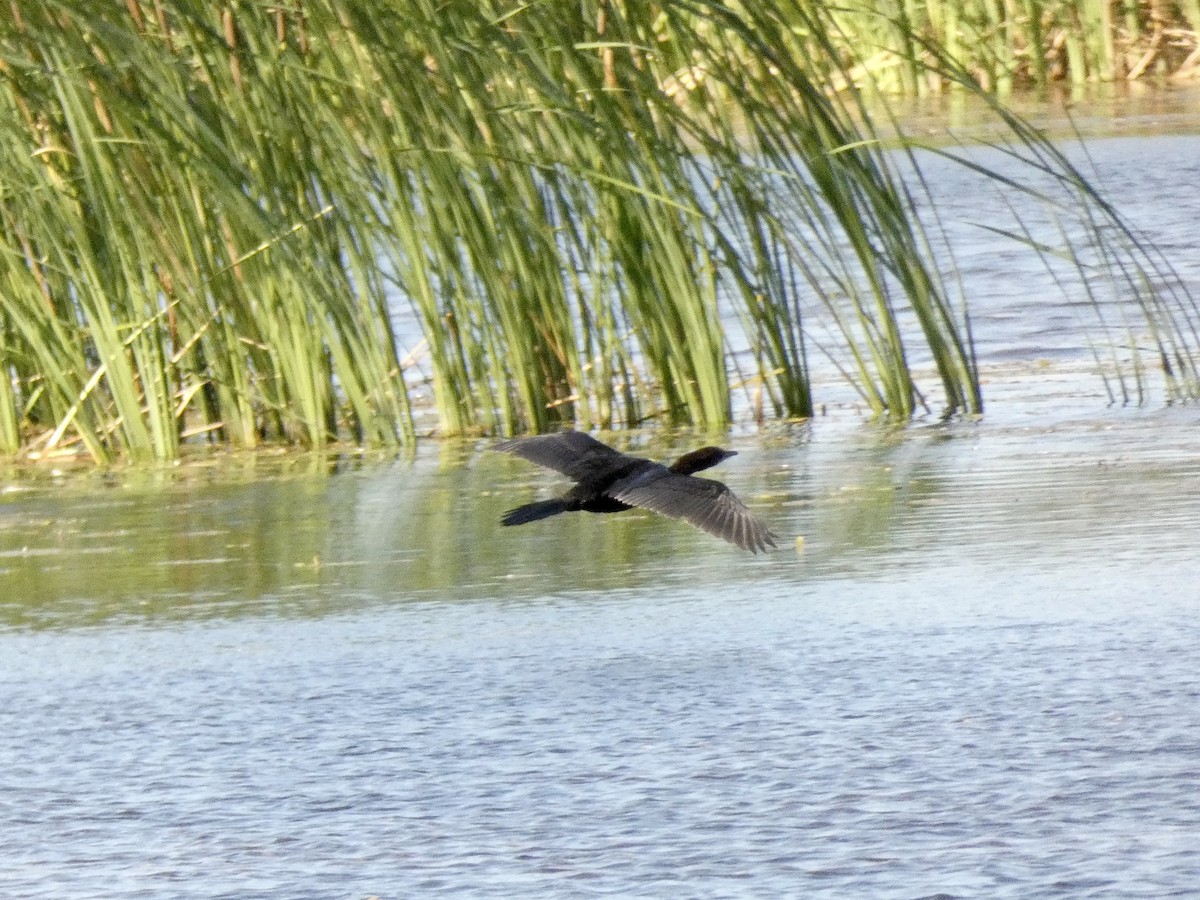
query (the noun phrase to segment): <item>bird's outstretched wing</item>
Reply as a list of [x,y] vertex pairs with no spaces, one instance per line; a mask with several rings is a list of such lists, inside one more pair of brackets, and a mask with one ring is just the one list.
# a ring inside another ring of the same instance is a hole
[[568,431],[560,433],[517,438],[499,442],[492,448],[498,451],[512,453],[538,465],[552,469],[576,481],[584,480],[595,473],[612,470],[616,461],[630,458],[584,433],[576,431]]
[[614,483],[605,493],[626,504],[684,520],[704,531],[754,553],[776,546],[776,537],[737,497],[725,484],[714,480],[670,473],[649,480],[641,474]]

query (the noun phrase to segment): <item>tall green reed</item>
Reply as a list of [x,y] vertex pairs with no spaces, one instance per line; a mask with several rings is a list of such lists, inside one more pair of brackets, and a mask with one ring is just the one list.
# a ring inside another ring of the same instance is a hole
[[[354,241],[371,237],[352,221],[324,222],[327,190],[302,121],[322,108],[303,79],[287,78],[291,59],[259,28],[244,28],[197,3],[132,17],[128,8],[23,3],[21,18],[7,25],[3,132],[17,178],[6,179],[4,212],[16,241],[9,247],[7,275],[23,302],[9,307],[9,328],[38,338],[31,347],[10,348],[14,414],[26,422],[31,447],[44,453],[71,434],[100,461],[115,453],[174,459],[186,434],[212,434],[235,445],[252,446],[266,437],[315,445],[346,435],[386,443],[411,432],[406,396],[381,293],[358,253],[358,281],[351,280]],[[339,228],[350,240],[332,239]],[[29,368],[31,349],[40,362]]]
[[1069,3],[1038,0],[883,0],[830,4],[826,9],[837,26],[837,57],[814,61],[817,69],[844,66],[849,79],[863,88],[913,96],[950,89],[962,83],[936,66],[922,45],[929,41],[941,48],[942,54],[986,90],[1006,95],[1018,87],[1044,91],[1055,82],[1076,85],[1099,81],[1135,80],[1149,74],[1190,77],[1197,64],[1195,50],[1200,40],[1200,12],[1194,0],[1176,4],[1137,0],[1116,4],[1108,0],[1081,0]]
[[[388,444],[413,440],[418,424],[412,396],[425,388],[409,365],[428,370],[437,431],[449,435],[661,422],[721,428],[731,418],[730,324],[737,322],[745,345],[735,376],[779,417],[813,414],[808,319],[819,309],[837,337],[821,345],[875,413],[904,420],[926,400],[908,364],[914,342],[931,351],[945,411],[979,412],[982,402],[964,303],[942,282],[941,246],[923,227],[892,136],[875,126],[869,96],[952,83],[984,93],[979,77],[926,39],[926,15],[946,30],[947,47],[966,47],[969,28],[991,40],[990,82],[1012,76],[1020,55],[997,7],[896,3],[883,12],[791,0],[739,5],[693,0],[654,7],[608,0],[574,5],[331,0],[261,6],[184,0],[87,5],[28,0],[0,25],[0,286],[5,298],[0,329],[0,451],[45,453],[76,446],[99,461],[122,455],[172,459],[197,440],[250,448],[263,442]],[[1190,319],[1150,304],[1166,353],[1188,360]],[[849,45],[882,48],[876,65],[846,53]],[[1045,30],[1057,27],[1035,0],[1023,5]],[[1061,160],[1038,156],[1033,165],[1063,172]],[[1115,262],[1149,250],[1129,241]],[[1102,199],[1083,190],[1086,202],[1106,216]]]

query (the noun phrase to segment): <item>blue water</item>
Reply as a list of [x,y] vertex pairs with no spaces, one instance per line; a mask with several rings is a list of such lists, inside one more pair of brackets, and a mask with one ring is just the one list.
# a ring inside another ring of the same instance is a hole
[[[659,896],[1165,896],[1200,884],[1200,681],[1200,559],[1194,551],[1200,465],[1189,457],[1197,413],[1173,409],[1077,418],[1045,408],[1042,429],[1018,423],[918,428],[894,437],[848,422],[802,438],[746,439],[726,476],[786,539],[803,536],[805,547],[754,558],[677,524],[645,517],[580,517],[554,529],[496,529],[494,520],[512,497],[554,483],[505,456],[486,454],[449,471],[435,458],[197,490],[185,483],[127,496],[77,486],[75,539],[62,534],[61,488],[5,507],[10,540],[19,530],[28,563],[50,567],[92,544],[91,518],[121,514],[123,530],[104,519],[108,552],[93,555],[95,597],[10,605],[1,635],[0,896],[144,897]],[[211,592],[163,604],[105,595],[106,572],[162,528],[163,491],[186,513],[195,565],[215,574]],[[420,517],[435,509],[477,545],[456,586],[438,587],[414,561],[443,542],[432,530],[389,546],[380,524],[398,508]],[[321,569],[290,560],[287,519],[321,486],[327,519],[295,518],[296,557],[310,553],[303,534],[321,531]],[[237,527],[253,511],[278,548],[271,560]],[[259,587],[218,575],[251,563],[271,570]]]
[[[575,597],[531,603],[421,604],[331,620],[190,627],[175,631],[40,636],[5,642],[21,662],[22,678],[6,679],[3,721],[9,745],[0,803],[7,854],[0,885],[5,895],[142,896],[682,895],[993,896],[1164,896],[1200,884],[1196,758],[1199,737],[1195,611],[1150,604],[1132,577],[1117,585],[1133,608],[1104,593],[1088,597],[1109,611],[1009,612],[1008,596],[1063,587],[1063,579],[1015,577],[991,586],[961,571],[919,584],[826,582],[819,590],[749,589],[719,598],[695,591]],[[929,599],[971,592],[966,613]]]

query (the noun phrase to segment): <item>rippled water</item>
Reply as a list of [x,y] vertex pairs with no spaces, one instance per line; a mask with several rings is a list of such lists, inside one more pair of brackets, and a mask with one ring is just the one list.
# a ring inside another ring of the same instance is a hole
[[[785,537],[780,552],[752,558],[678,524],[633,513],[500,530],[500,512],[557,484],[521,461],[468,446],[425,446],[412,461],[237,459],[206,467],[86,475],[21,474],[6,481],[0,512],[0,896],[140,897],[677,896],[993,897],[1190,895],[1200,883],[1200,553],[1199,410],[1185,407],[1106,408],[1097,381],[1067,353],[1038,361],[1043,334],[1023,315],[988,337],[990,411],[985,421],[883,431],[842,408],[813,425],[739,436],[722,476]],[[638,446],[659,457],[674,449],[654,442]]]
[[[916,428],[890,437],[853,422],[738,444],[743,451],[725,475],[786,536],[804,535],[805,549],[752,558],[671,523],[636,517],[588,517],[552,529],[498,530],[493,522],[513,497],[552,483],[508,458],[474,457],[466,469],[432,458],[199,489],[187,479],[148,490],[115,486],[35,489],[4,507],[5,591],[0,720],[5,739],[0,770],[0,895],[301,897],[582,895],[1161,896],[1200,884],[1200,794],[1195,790],[1200,747],[1200,561],[1194,547],[1200,500],[1194,410],[1164,410],[1073,419],[1060,413],[1051,423]],[[169,572],[139,595],[119,585],[137,567]],[[454,555],[461,557],[453,579],[440,584],[431,569]],[[164,535],[164,508],[198,526]],[[55,565],[81,572],[70,592],[55,578]],[[39,567],[59,590],[36,597]],[[460,533],[449,551],[439,528]]]

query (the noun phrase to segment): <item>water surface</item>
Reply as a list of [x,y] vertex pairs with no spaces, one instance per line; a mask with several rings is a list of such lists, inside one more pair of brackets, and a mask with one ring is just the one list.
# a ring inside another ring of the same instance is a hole
[[471,454],[465,465],[425,453],[416,460],[212,483],[180,475],[154,487],[77,481],[12,494],[2,510],[1,724],[7,737],[0,774],[0,894],[93,896],[482,896],[541,895],[1162,896],[1197,884],[1200,635],[1194,526],[1200,512],[1192,409],[1061,416],[1050,425],[992,424],[925,427],[891,435],[852,421],[743,440],[724,475],[788,540],[802,534],[805,547],[753,558],[680,525],[649,517],[578,517],[551,528],[497,529],[500,511],[554,483],[509,456]]

